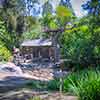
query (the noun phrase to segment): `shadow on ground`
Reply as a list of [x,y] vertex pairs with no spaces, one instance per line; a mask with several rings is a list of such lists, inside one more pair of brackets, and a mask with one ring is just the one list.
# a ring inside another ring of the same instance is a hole
[[41,85],[45,83],[47,83],[47,81],[43,81],[31,79],[22,77],[11,76],[7,77],[2,80],[0,80],[0,93],[2,93],[14,90],[22,88],[29,88],[30,85],[32,89],[32,85],[34,89],[35,87],[36,89],[36,85],[41,84]]

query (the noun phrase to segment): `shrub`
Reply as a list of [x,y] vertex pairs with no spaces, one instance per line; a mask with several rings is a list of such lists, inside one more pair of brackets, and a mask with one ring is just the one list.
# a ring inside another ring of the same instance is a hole
[[47,87],[48,90],[59,90],[59,80],[55,79],[56,80],[50,80],[52,81],[48,82]]
[[37,97],[32,98],[29,100],[43,100],[41,98],[37,96]]
[[11,58],[12,54],[11,53],[5,46],[1,45],[0,46],[0,61],[9,61]]
[[64,90],[66,91],[70,91],[68,92],[75,94],[73,95],[77,95],[80,99],[81,100],[99,100],[100,96],[100,72],[96,70],[85,70],[80,72],[74,73],[68,76],[69,77],[65,79],[64,82]]
[[32,89],[41,90],[45,90],[47,87],[47,82],[43,81],[40,81],[36,80],[38,81],[35,80],[33,81],[31,81],[26,84],[27,87]]
[[26,84],[27,87],[30,88],[38,90],[38,89],[41,90],[56,90],[54,91],[59,90],[59,80],[55,79],[56,80],[47,81],[49,82],[39,81],[32,81]]

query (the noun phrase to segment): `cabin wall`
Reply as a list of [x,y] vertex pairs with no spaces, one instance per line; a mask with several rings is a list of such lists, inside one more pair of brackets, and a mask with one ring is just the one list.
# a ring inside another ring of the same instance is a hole
[[55,57],[55,51],[54,47],[21,47],[21,53],[23,56],[24,58],[26,55],[31,57],[28,58],[32,58],[30,59],[37,61],[41,58],[43,60],[44,59],[48,59],[50,61],[54,61]]

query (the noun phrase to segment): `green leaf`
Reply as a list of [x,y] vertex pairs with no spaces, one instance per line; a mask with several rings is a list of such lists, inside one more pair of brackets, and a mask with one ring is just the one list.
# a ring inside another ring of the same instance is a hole
[[53,29],[57,29],[57,24],[53,21],[51,21],[49,25],[50,28]]
[[80,30],[83,32],[87,32],[88,30],[88,26],[84,25],[80,27]]
[[67,8],[63,6],[58,6],[56,9],[57,15],[63,17],[68,17],[72,15],[71,11]]

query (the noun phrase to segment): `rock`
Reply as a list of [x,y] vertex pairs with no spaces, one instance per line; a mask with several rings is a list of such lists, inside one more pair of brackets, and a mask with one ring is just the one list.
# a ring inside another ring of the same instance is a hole
[[23,72],[20,67],[17,66],[12,63],[9,63],[5,64],[1,64],[0,67],[0,72],[5,72],[17,75],[22,75],[23,73]]

